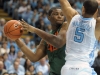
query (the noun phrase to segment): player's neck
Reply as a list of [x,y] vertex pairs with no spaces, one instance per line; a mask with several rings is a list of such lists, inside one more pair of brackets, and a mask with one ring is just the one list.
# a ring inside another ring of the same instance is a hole
[[57,31],[62,25],[63,24],[52,24],[51,27],[53,31]]
[[83,14],[82,16],[85,18],[92,18],[93,16],[94,15]]
[[52,30],[54,31],[58,30],[58,27],[54,26],[52,26]]

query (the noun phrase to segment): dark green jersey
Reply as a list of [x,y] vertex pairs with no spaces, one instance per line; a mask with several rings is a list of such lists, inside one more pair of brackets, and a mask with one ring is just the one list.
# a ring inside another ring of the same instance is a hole
[[[64,47],[58,48],[58,49],[47,43],[47,54],[49,59],[50,69],[50,74],[48,75],[61,75],[61,69],[65,62],[65,46],[67,45],[62,46]],[[51,34],[57,35],[59,31],[55,32],[51,32]],[[50,40],[52,40],[51,38]]]

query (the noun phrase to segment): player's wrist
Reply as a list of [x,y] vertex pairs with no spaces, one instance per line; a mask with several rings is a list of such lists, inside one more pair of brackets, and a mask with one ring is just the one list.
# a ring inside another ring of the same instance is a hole
[[24,44],[22,43],[21,42],[19,38],[14,41],[19,45],[20,48],[24,47]]
[[36,27],[34,27],[30,25],[29,24],[28,31],[30,32],[34,32],[35,28]]

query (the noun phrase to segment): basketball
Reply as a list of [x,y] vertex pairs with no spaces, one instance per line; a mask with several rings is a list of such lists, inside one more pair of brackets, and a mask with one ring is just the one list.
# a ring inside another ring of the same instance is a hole
[[4,32],[5,36],[11,39],[11,40],[15,40],[21,37],[21,36],[23,32],[21,29],[21,26],[19,21],[15,20],[11,20],[7,22],[4,27]]

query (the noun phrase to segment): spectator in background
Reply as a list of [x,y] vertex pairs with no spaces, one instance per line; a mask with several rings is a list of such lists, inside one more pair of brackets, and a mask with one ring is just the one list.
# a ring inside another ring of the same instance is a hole
[[35,74],[35,70],[34,72],[35,68],[33,65],[31,65],[28,67],[28,71],[33,75]]
[[7,42],[5,40],[2,44],[2,46],[0,50],[0,55],[1,55],[5,53],[9,53],[9,48],[7,48]]
[[50,22],[47,17],[47,12],[45,10],[42,15],[43,16],[43,20],[45,24],[46,25],[50,25]]
[[42,12],[43,12],[43,6],[44,6],[42,2],[40,1],[42,0],[38,0],[37,2],[37,6],[35,7],[36,11],[37,9],[39,13]]
[[3,61],[0,61],[0,75],[1,75],[6,72],[8,71],[4,69],[4,66]]
[[17,73],[19,75],[24,75],[25,73],[24,67],[20,65],[21,64],[17,61],[16,60],[13,64],[13,65],[10,66],[8,72],[9,73]]
[[[39,18],[37,22],[36,20],[35,27],[45,31],[46,30],[45,27],[44,22],[42,16],[39,16]],[[36,44],[37,45],[38,45],[41,39],[40,36],[39,38],[37,34],[34,34],[34,40]]]
[[26,59],[24,66],[26,72],[27,70],[28,72],[28,67],[33,64],[32,63],[29,59]]
[[18,19],[21,19],[22,18],[22,14],[27,10],[27,2],[25,1],[24,0],[22,4],[18,9]]
[[17,54],[15,50],[15,46],[11,45],[10,47],[10,51],[8,55],[8,60],[12,62],[10,63],[13,63],[17,56]]
[[17,4],[13,12],[12,11],[12,15],[13,19],[18,19],[18,10],[21,5],[22,7],[23,1],[24,0],[17,0]]
[[35,43],[33,43],[30,45],[30,49],[33,50],[31,51],[35,53],[36,51],[36,47]]
[[100,51],[98,51],[98,55],[95,59],[94,63],[92,67],[93,67],[97,74],[98,75],[100,75]]
[[8,3],[8,7],[10,8],[7,8],[7,11],[9,15],[13,15],[12,14],[18,3],[18,0],[10,0]]
[[37,73],[41,71],[43,74],[44,75],[49,75],[49,68],[46,62],[46,58],[45,57],[40,60],[40,64],[36,69]]
[[5,26],[6,20],[3,18],[1,18],[0,21],[0,31],[3,32],[4,24]]
[[39,14],[37,10],[36,9],[33,11],[33,15],[29,18],[28,19],[28,23],[34,26],[35,26],[35,22],[38,20],[39,16]]
[[24,66],[25,62],[25,60],[26,59],[22,58],[23,54],[22,51],[18,51],[17,56],[17,57],[20,61],[20,65]]
[[18,52],[19,49],[16,43],[13,41],[9,39],[8,40],[8,44],[7,45],[10,50],[10,46],[13,45],[15,48],[15,52]]
[[8,38],[4,36],[3,29],[6,22],[7,21],[3,18],[0,18],[0,43],[2,43],[2,41],[6,41],[7,39]]
[[5,69],[8,70],[11,65],[12,65],[10,61],[8,59],[8,53],[4,53],[2,56],[4,61]]
[[82,14],[81,9],[80,9],[76,6],[75,2],[71,1],[70,2],[72,7],[77,11],[78,11],[79,14]]
[[33,11],[37,5],[37,0],[32,0],[31,5]]
[[27,22],[29,21],[27,20],[33,16],[33,11],[32,11],[30,6],[28,6],[26,11],[22,13],[22,18]]
[[75,5],[78,7],[76,8],[82,9],[83,3],[84,0],[77,0],[77,2],[75,2]]
[[32,42],[31,42],[31,38],[28,36],[26,36],[25,40],[24,38],[24,43],[30,48],[31,43],[34,43]]

